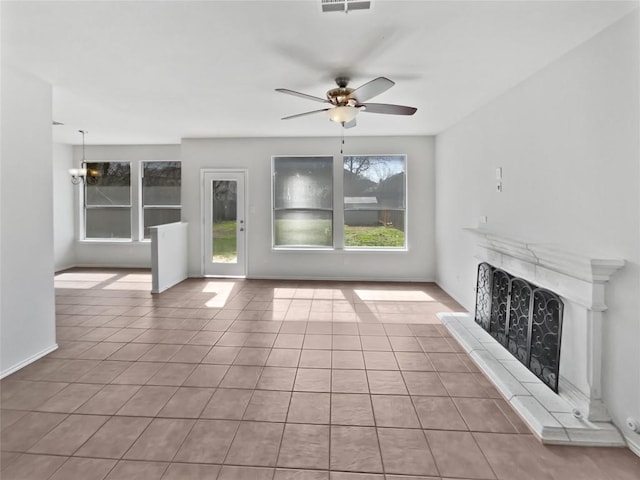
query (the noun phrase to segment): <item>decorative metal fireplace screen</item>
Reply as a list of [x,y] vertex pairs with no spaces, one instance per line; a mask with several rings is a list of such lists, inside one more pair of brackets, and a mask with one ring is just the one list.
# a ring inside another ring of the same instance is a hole
[[558,379],[563,310],[563,303],[557,294],[536,286],[520,278],[515,277],[502,270],[482,262],[478,267],[475,320],[479,324],[533,373],[554,391],[558,393]]

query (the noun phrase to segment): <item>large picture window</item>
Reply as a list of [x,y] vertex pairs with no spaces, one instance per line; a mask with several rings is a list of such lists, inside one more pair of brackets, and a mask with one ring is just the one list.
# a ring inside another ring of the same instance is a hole
[[87,177],[85,183],[85,207],[84,211],[85,215],[84,221],[85,239],[131,239],[131,162],[91,162],[87,164]]
[[382,156],[344,156],[343,161],[344,216],[344,246],[350,248],[404,248],[406,244],[405,235],[406,184],[405,165],[405,155],[384,155]]
[[177,161],[148,161],[141,164],[142,213],[143,235],[144,239],[150,239],[149,227],[164,224],[177,222],[181,221],[181,163]]
[[333,157],[274,157],[273,162],[273,241],[275,247],[331,247],[333,243]]

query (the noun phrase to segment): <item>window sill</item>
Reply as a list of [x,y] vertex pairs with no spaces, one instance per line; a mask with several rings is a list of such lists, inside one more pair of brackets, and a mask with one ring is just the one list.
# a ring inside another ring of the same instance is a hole
[[396,248],[392,247],[345,247],[344,251],[351,253],[351,252],[355,252],[370,253],[374,252],[393,253],[406,253],[410,250],[406,247],[400,247]]
[[272,251],[277,252],[336,252],[359,253],[408,253],[409,249],[405,247],[401,248],[373,247],[365,247],[361,248],[353,247],[338,248],[330,247],[322,248],[324,247],[272,247]]
[[332,247],[272,247],[272,251],[277,252],[332,252],[338,250]]
[[118,245],[141,246],[145,246],[150,244],[150,241],[140,241],[128,239],[81,239],[77,242],[81,244],[92,245]]

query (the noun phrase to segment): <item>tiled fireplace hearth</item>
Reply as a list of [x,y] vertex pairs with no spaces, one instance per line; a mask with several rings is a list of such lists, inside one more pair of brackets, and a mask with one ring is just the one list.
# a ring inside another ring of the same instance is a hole
[[601,361],[603,313],[606,309],[605,300],[606,284],[613,273],[624,265],[624,260],[591,258],[546,245],[532,244],[505,237],[483,229],[467,229],[477,237],[477,259],[494,267],[557,294],[564,305],[560,352],[560,363],[557,394],[530,371],[491,335],[474,320],[474,314],[440,314],[440,318],[454,336],[464,347],[541,440],[546,443],[584,445],[625,446],[623,437],[611,421],[601,395]]

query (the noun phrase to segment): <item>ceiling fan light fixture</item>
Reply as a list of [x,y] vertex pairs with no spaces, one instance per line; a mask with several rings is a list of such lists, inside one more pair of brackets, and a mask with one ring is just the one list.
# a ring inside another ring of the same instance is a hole
[[353,106],[347,106],[339,106],[332,108],[327,111],[330,120],[341,124],[350,122],[352,120],[358,115],[359,109]]
[[276,91],[330,105],[325,108],[285,117],[283,120],[301,117],[326,111],[331,121],[341,124],[345,128],[351,128],[356,126],[356,117],[360,110],[370,113],[398,115],[412,115],[418,110],[413,107],[389,104],[371,103],[362,103],[388,90],[395,83],[385,77],[378,77],[366,83],[355,89],[348,87],[348,77],[336,77],[337,87],[326,92],[326,99],[287,89],[279,88]]

